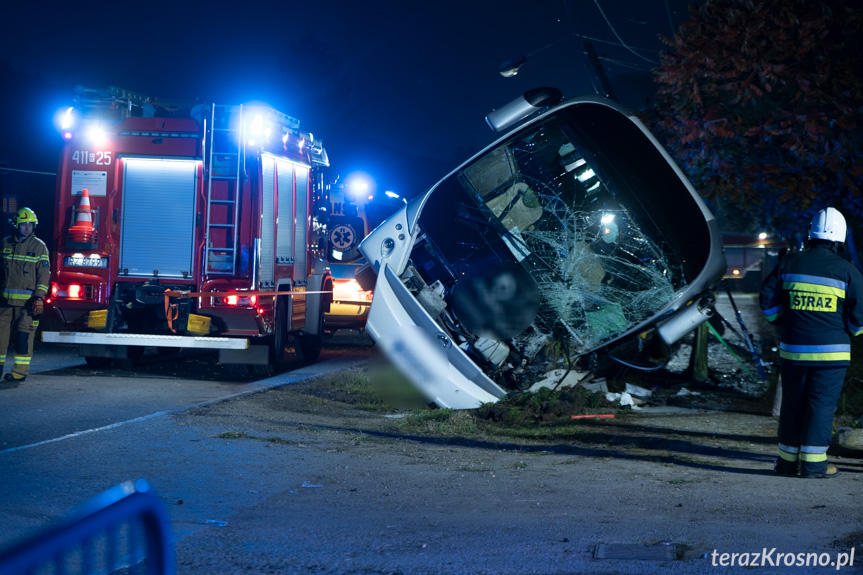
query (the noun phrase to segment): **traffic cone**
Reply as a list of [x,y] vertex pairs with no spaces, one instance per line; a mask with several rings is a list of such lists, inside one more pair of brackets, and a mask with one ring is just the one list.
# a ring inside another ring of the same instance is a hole
[[83,189],[76,214],[75,224],[69,228],[69,241],[79,243],[92,243],[94,239],[93,211],[90,205],[88,189]]

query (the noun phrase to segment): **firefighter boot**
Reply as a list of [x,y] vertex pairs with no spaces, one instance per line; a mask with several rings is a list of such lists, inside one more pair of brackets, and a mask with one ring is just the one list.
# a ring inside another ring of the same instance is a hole
[[10,373],[5,376],[3,380],[0,380],[0,390],[13,389],[18,387],[20,383],[24,379],[19,379],[13,376],[14,375]]
[[774,471],[777,475],[790,477],[794,477],[798,475],[798,461],[789,461],[782,458],[777,458],[774,463]]
[[16,335],[14,361],[14,365],[10,373],[5,376],[6,380],[11,381],[23,382],[26,378],[28,374],[32,358],[35,331],[38,326],[38,321],[34,319],[30,322],[23,322],[26,324],[31,322],[31,326],[20,329]]
[[837,476],[839,472],[837,468],[833,464],[829,464],[822,470],[817,471],[813,470],[807,470],[804,465],[801,471],[801,477],[806,478],[832,478]]

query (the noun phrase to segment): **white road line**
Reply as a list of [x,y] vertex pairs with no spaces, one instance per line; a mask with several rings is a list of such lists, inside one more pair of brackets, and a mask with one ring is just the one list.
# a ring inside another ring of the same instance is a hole
[[[46,440],[32,444],[6,449],[0,452],[0,455],[61,441],[72,438],[92,433],[119,427],[126,425],[185,410],[195,406],[189,406],[175,410],[159,412],[121,422],[116,423],[101,427],[86,430]],[[222,399],[213,401],[221,401]]]
[[297,383],[313,377],[362,365],[363,359],[335,359],[302,368],[294,372],[279,375],[251,383],[251,389],[197,404],[154,413],[100,427],[89,429],[27,445],[15,447],[0,451],[0,455],[24,450],[89,434],[119,427],[197,408],[209,406],[247,395],[286,385]]

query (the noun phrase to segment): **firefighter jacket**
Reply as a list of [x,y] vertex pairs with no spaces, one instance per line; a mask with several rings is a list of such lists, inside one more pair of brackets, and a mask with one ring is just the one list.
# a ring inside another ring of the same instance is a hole
[[23,241],[19,241],[18,236],[14,234],[3,239],[3,261],[2,294],[0,294],[0,302],[10,306],[24,306],[34,295],[43,298],[47,295],[50,283],[50,265],[48,248],[45,243],[32,234]]
[[800,364],[819,366],[846,366],[850,364],[850,336],[863,334],[863,277],[855,267],[836,253],[830,245],[817,244],[807,250],[790,254],[780,261],[763,283],[760,294],[760,306],[767,320],[781,327],[780,357]]

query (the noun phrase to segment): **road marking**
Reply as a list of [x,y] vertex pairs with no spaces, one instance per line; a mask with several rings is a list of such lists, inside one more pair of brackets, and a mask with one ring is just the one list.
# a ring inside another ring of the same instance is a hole
[[191,407],[184,407],[176,410],[165,411],[155,413],[125,421],[116,423],[101,427],[86,430],[51,439],[41,441],[36,443],[7,449],[0,452],[0,455],[31,448],[64,440],[100,431],[102,431],[126,425],[185,410]]
[[275,388],[300,382],[324,374],[360,366],[367,359],[347,359],[337,358],[309,366],[304,367],[294,371],[250,383],[250,388],[240,392],[200,403],[171,410],[162,411],[107,425],[77,432],[27,445],[15,447],[0,451],[0,455],[19,451],[115,428],[197,408],[213,405],[248,395]]

